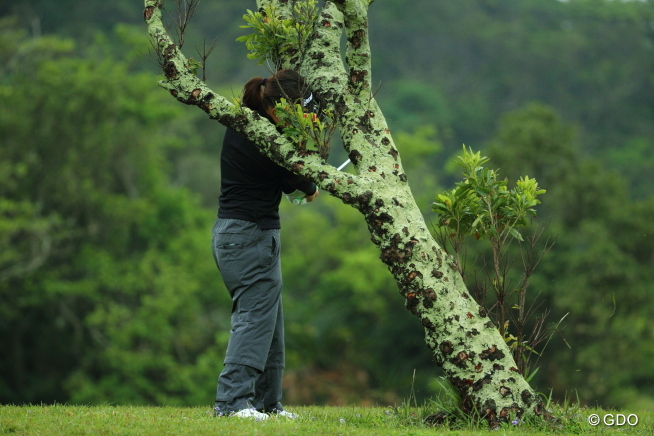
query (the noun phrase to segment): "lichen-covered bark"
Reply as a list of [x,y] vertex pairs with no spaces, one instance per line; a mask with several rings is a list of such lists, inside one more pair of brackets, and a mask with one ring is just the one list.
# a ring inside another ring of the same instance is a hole
[[541,415],[544,411],[539,398],[520,374],[510,352],[496,327],[470,295],[459,273],[454,259],[445,253],[432,238],[408,188],[403,189],[396,186],[360,196],[358,200],[365,200],[355,205],[364,215],[374,243],[380,247],[382,260],[393,274],[408,310],[419,318],[425,330],[425,339],[438,364],[442,366],[446,377],[460,393],[465,411],[472,411],[475,407],[492,424],[504,422],[513,417],[532,414]]
[[[543,407],[535,393],[518,372],[509,350],[497,329],[468,292],[457,270],[456,263],[434,241],[415,202],[388,126],[371,92],[370,50],[368,40],[367,9],[371,0],[341,0],[326,2],[314,27],[314,32],[303,51],[305,55],[301,60],[290,54],[278,56],[286,67],[297,67],[308,78],[313,90],[319,92],[335,109],[343,142],[357,174],[342,173],[321,159],[316,153],[300,151],[267,121],[247,109],[237,110],[225,99],[212,91],[186,68],[186,60],[166,33],[161,21],[160,0],[145,0],[145,18],[150,33],[161,49],[165,62],[163,70],[166,80],[160,84],[181,102],[200,107],[212,118],[243,133],[256,142],[261,151],[280,164],[315,181],[319,187],[359,210],[366,220],[373,242],[380,248],[381,258],[395,278],[408,310],[418,317],[424,328],[426,342],[447,377],[460,393],[465,411],[477,408],[492,426],[516,416],[544,414]],[[283,13],[288,13],[289,0],[257,0],[258,8],[271,2]],[[347,34],[346,65],[341,60],[340,41],[343,30]]]

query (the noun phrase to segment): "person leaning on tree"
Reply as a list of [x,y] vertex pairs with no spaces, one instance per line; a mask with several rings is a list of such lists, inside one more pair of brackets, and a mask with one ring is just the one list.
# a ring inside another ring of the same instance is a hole
[[[270,413],[295,419],[295,414],[285,411],[281,403],[284,360],[284,333],[281,291],[282,285],[280,258],[280,221],[278,208],[282,195],[297,191],[304,193],[307,202],[313,201],[318,194],[316,184],[278,165],[260,152],[254,143],[232,129],[228,129],[224,138],[221,159],[221,187],[218,216],[213,228],[213,255],[232,300],[231,329],[223,370],[219,375],[214,415],[261,419],[267,419]],[[306,111],[319,113],[319,104],[301,75],[293,70],[281,70],[269,78],[255,77],[245,84],[242,104],[278,126],[280,122],[274,106],[283,98],[292,103],[301,104]]]

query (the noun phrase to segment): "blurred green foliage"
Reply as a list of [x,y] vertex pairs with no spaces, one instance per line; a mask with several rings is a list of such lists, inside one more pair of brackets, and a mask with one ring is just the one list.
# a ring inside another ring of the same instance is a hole
[[[210,236],[219,190],[219,155],[223,129],[199,111],[182,106],[156,86],[158,67],[144,56],[149,47],[141,21],[141,4],[132,2],[22,0],[0,4],[0,338],[0,403],[47,402],[192,405],[211,404],[228,334],[231,304],[210,254]],[[464,143],[490,157],[489,165],[512,180],[527,174],[547,190],[537,214],[557,243],[536,271],[530,288],[552,309],[551,322],[569,312],[564,332],[554,337],[534,366],[542,367],[532,382],[538,390],[561,397],[575,389],[585,403],[651,409],[654,403],[654,358],[651,293],[654,252],[650,224],[654,210],[652,161],[654,89],[654,6],[651,2],[462,0],[458,1],[400,0],[372,4],[370,20],[377,98],[390,125],[418,203],[429,221],[431,200],[461,177],[447,163]],[[324,195],[307,207],[282,206],[287,355],[286,399],[291,403],[395,403],[415,389],[419,399],[433,394],[437,386],[429,381],[439,374],[423,341],[422,326],[403,309],[403,303],[357,212]],[[219,35],[218,44],[206,66],[209,85],[224,95],[239,95],[243,83],[263,70],[247,59],[241,43],[236,42],[246,5],[239,1],[202,3],[184,47],[188,52]],[[487,254],[481,250],[469,255],[470,266]],[[340,164],[346,157],[332,146],[334,164]]]

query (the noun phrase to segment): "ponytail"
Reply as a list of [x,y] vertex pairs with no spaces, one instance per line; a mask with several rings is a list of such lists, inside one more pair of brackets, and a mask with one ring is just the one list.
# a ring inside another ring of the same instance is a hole
[[265,81],[268,80],[258,76],[251,79],[245,84],[244,89],[242,100],[242,104],[252,110],[256,111],[260,109],[262,105],[263,101],[263,97],[264,89],[261,84],[265,85]]

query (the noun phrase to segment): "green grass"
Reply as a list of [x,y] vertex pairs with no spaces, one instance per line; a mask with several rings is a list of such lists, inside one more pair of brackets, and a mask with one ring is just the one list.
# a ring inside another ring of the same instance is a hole
[[[583,409],[576,407],[553,406],[552,410],[561,420],[555,427],[542,424],[529,424],[509,425],[492,432],[483,424],[472,421],[456,423],[449,427],[433,427],[424,424],[421,418],[434,407],[433,403],[424,407],[374,408],[348,407],[289,407],[289,410],[300,414],[300,418],[296,420],[273,418],[260,422],[230,418],[213,418],[210,408],[145,407],[129,406],[69,406],[65,405],[43,406],[0,406],[0,435],[144,435],[161,436],[165,435],[260,436],[305,435],[309,436],[332,435],[354,436],[373,435],[402,435],[411,436],[442,434],[454,436],[465,435],[512,434],[516,435],[591,434],[605,434],[654,435],[654,412],[638,412],[639,424],[635,426],[608,427],[602,424],[594,427],[587,423],[587,417],[592,413],[603,415],[610,412],[597,409]],[[622,411],[626,416],[631,412]]]

